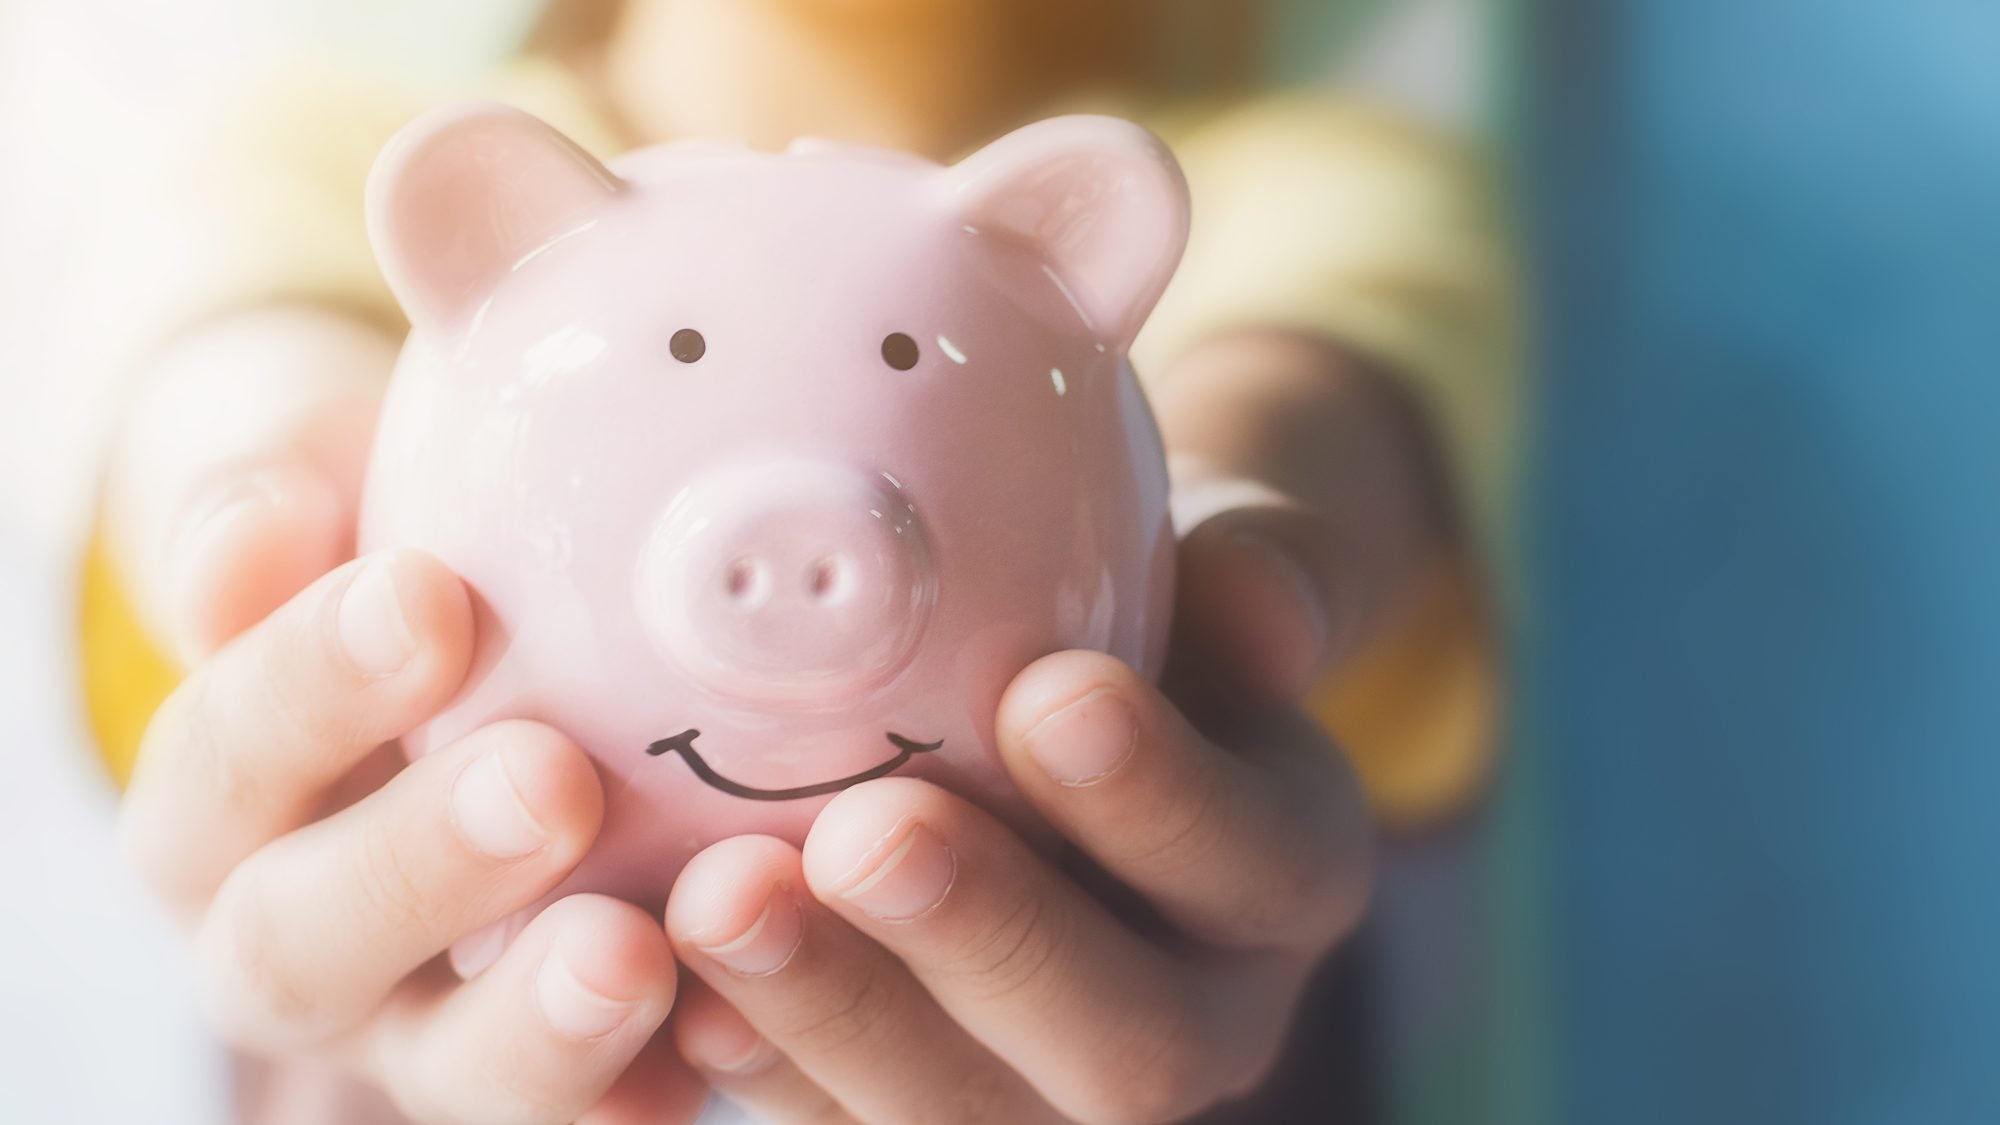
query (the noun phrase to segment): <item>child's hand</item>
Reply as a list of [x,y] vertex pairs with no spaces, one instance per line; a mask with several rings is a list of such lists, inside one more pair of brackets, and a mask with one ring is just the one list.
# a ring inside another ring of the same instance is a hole
[[[598,831],[603,796],[588,757],[556,731],[526,723],[495,724],[404,768],[387,744],[427,718],[454,694],[468,667],[474,621],[463,585],[431,558],[394,551],[346,564],[318,581],[196,668],[153,721],[122,813],[129,858],[189,927],[210,1012],[229,1041],[253,1053],[335,1060],[382,1087],[412,1117],[440,1121],[572,1121],[598,1103],[662,1024],[676,992],[671,952],[657,924],[640,908],[596,895],[565,898],[538,916],[490,970],[461,984],[438,956],[454,941],[540,899],[579,861]],[[662,1049],[612,1096],[692,1112],[702,1087]]]
[[1436,450],[1419,411],[1403,387],[1322,339],[1274,331],[1223,336],[1195,349],[1148,384],[1174,469],[1173,507],[1183,538],[1170,690],[1185,703],[1291,703],[1383,626],[1442,558],[1454,551],[1456,531]]
[[558,732],[527,724],[496,724],[407,768],[387,743],[428,718],[455,693],[470,660],[473,623],[463,586],[431,558],[397,552],[335,568],[353,554],[355,512],[377,404],[397,347],[389,334],[336,313],[298,306],[239,313],[190,332],[154,364],[120,433],[107,487],[107,528],[144,618],[194,671],[152,721],[122,813],[132,862],[189,926],[217,1025],[235,1045],[315,1070],[326,1061],[346,1066],[420,1120],[516,1121],[600,1119],[692,1117],[706,1093],[656,1031],[672,1002],[676,975],[660,927],[636,907],[592,895],[567,898],[540,915],[490,970],[461,985],[437,955],[457,939],[544,896],[586,852],[598,829],[603,797],[589,760]]
[[772,838],[740,837],[702,852],[677,882],[666,921],[682,958],[707,986],[684,994],[674,1030],[682,1051],[717,1087],[784,1120],[802,1119],[1167,1121],[1253,1085],[1274,1058],[1309,969],[1353,923],[1365,897],[1370,850],[1355,783],[1320,735],[1296,714],[1271,714],[1233,726],[1227,748],[1204,737],[1129,669],[1097,653],[1064,653],[1038,662],[1012,685],[999,716],[1002,745],[1013,778],[1086,858],[1144,902],[1116,911],[1086,888],[1092,877],[1048,863],[994,818],[931,784],[901,778],[870,782],[841,793],[820,816],[802,852]]
[[104,531],[121,578],[150,633],[184,663],[194,663],[353,554],[356,511],[380,398],[398,349],[394,338],[374,325],[331,311],[299,306],[250,310],[212,320],[182,335],[141,371],[110,451],[104,499]]
[[1024,671],[1001,702],[998,739],[1018,787],[1075,848],[1071,863],[1051,865],[992,817],[928,783],[889,778],[848,789],[822,812],[802,852],[771,838],[737,838],[697,856],[671,896],[666,923],[683,960],[703,981],[683,994],[674,1034],[683,1054],[716,1086],[783,1119],[1160,1121],[1178,1119],[1253,1087],[1273,1062],[1310,969],[1354,924],[1367,896],[1372,848],[1358,786],[1336,749],[1287,701],[1376,622],[1442,528],[1417,427],[1392,392],[1323,343],[1265,334],[1216,343],[1155,388],[1169,445],[1182,455],[1184,500],[1210,518],[1183,543],[1179,621],[1168,683],[1202,728],[1123,665],[1096,653],[1059,653]]

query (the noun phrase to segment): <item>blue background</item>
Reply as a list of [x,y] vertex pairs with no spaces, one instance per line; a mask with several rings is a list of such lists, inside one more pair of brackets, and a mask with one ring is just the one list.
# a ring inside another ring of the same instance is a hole
[[2000,1121],[2000,491],[2000,3],[1816,0],[1541,0],[1522,29],[1526,180],[1545,317],[1527,565],[1531,624],[1522,772],[1509,863],[1550,909],[1510,971],[1532,981],[1498,1034],[1548,1033],[1550,1078],[1520,1119],[1627,1123]]

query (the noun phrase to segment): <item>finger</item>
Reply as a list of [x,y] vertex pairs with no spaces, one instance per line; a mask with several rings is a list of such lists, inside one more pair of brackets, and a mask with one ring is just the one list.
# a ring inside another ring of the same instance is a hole
[[1101,653],[1071,652],[1045,657],[1018,676],[1002,698],[996,725],[1003,757],[1018,787],[1069,840],[1191,936],[1220,946],[1320,954],[1353,926],[1366,900],[1373,855],[1359,784],[1342,757],[1306,719],[1288,712],[1258,720],[1245,755],[1230,754],[1202,737],[1161,695],[1125,665]]
[[379,1079],[405,1113],[422,1122],[513,1123],[573,1122],[601,1100],[659,1029],[673,1004],[676,981],[671,951],[653,918],[635,906],[601,896],[580,895],[562,899],[537,916],[493,966],[469,982],[454,985],[440,963],[424,985],[412,985],[352,1047],[363,1070]]
[[382,790],[328,818],[296,831],[251,855],[225,879],[200,927],[196,942],[214,1020],[237,1045],[265,1051],[303,1046],[354,1025],[378,1006],[400,980],[462,936],[526,907],[554,888],[589,848],[601,822],[603,799],[595,769],[584,752],[551,728],[523,722],[499,723],[410,765]]
[[1194,1113],[1229,1088],[1243,1066],[1237,1052],[1266,1045],[1223,1041],[1188,964],[1141,939],[1071,881],[1054,871],[994,818],[934,786],[907,779],[887,779],[850,788],[834,799],[816,821],[803,852],[806,878],[816,896],[867,936],[893,951],[952,1018],[1033,1084],[1042,1097],[1067,1116],[1089,1120],[1168,1120]]
[[1220,655],[1234,663],[1207,662],[1205,671],[1279,673],[1275,679],[1234,684],[1275,700],[1296,699],[1299,680],[1298,639],[1264,603],[1270,595],[1210,597],[1203,587],[1280,580],[1279,569],[1222,547],[1240,535],[1295,565],[1305,591],[1317,590],[1329,612],[1330,638],[1324,658],[1333,661],[1352,652],[1411,591],[1410,580],[1455,543],[1454,516],[1424,413],[1404,381],[1319,335],[1251,328],[1212,335],[1173,359],[1148,386],[1173,469],[1175,523],[1191,549],[1183,554],[1183,632],[1204,630],[1223,644],[1180,647],[1178,657]]
[[796,848],[768,837],[741,837],[719,843],[697,856],[677,880],[666,911],[667,929],[684,962],[807,1076],[850,1113],[865,1121],[1035,1120],[1033,1093],[947,1017],[894,957],[802,892],[805,882]]
[[698,982],[689,982],[679,996],[671,1032],[680,1055],[697,1070],[716,1092],[772,1121],[808,1121],[832,1123],[855,1120],[829,1094],[788,1059],[717,993]]
[[397,353],[393,340],[378,328],[346,316],[302,308],[268,308],[223,317],[183,336],[147,370],[115,439],[104,492],[107,538],[145,623],[189,658],[200,656],[351,555],[355,505],[382,385]]
[[474,626],[463,584],[434,560],[415,552],[397,551],[362,559],[323,578],[197,671],[164,703],[148,729],[120,815],[126,854],[155,889],[182,911],[196,910],[234,866],[261,845],[310,819],[327,789],[381,744],[400,736],[434,714],[459,687],[469,660]]
[[190,501],[166,561],[160,615],[172,651],[185,665],[197,663],[353,554],[353,515],[337,486],[312,466],[288,458],[229,466]]
[[[1266,703],[1291,703],[1304,696],[1327,668],[1353,649],[1364,614],[1355,599],[1366,587],[1352,571],[1353,552],[1345,551],[1328,520],[1246,482],[1211,480],[1176,493],[1177,520],[1190,519],[1179,550],[1172,677],[1215,691],[1220,688]],[[1210,502],[1233,505],[1195,517],[1183,515],[1186,506]]]
[[678,1026],[687,997],[688,983],[682,980],[673,1003],[675,1012],[669,1026],[657,1031],[598,1102],[577,1120],[577,1125],[689,1125],[701,1117],[712,1093],[705,1081],[681,1056],[669,1027]]

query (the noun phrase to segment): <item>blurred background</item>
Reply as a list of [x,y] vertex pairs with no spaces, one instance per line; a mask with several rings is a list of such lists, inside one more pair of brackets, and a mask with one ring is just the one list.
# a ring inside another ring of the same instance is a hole
[[[1534,330],[1521,501],[1509,524],[1517,639],[1508,766],[1467,847],[1480,911],[1451,915],[1474,932],[1422,936],[1424,876],[1392,873],[1384,904],[1395,935],[1476,950],[1462,991],[1384,1049],[1393,1118],[1465,1123],[2000,1122],[2000,896],[2000,472],[2000,8],[1987,0],[1915,0],[1895,6],[1812,0],[1290,0],[1274,4],[1245,56],[1258,81],[1350,90],[1487,142],[1508,170]],[[296,56],[438,87],[475,78],[518,50],[543,14],[534,0],[0,0],[0,640],[0,889],[0,1121],[224,1121],[225,1069],[192,1008],[173,936],[117,867],[109,827],[114,792],[87,751],[74,680],[75,557],[87,527],[105,428],[135,344],[120,322],[125,296],[160,279],[132,276],[149,196],[143,175],[257,71]]]

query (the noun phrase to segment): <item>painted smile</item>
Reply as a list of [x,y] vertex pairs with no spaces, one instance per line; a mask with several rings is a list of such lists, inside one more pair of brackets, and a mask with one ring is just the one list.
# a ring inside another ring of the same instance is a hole
[[647,748],[648,755],[657,757],[672,753],[680,754],[697,777],[708,785],[733,796],[753,800],[776,801],[799,799],[833,793],[862,782],[885,776],[899,768],[913,757],[941,749],[944,742],[919,743],[893,732],[887,733],[886,738],[897,751],[895,757],[862,771],[839,779],[803,786],[779,789],[766,789],[745,785],[725,777],[708,764],[694,748],[694,740],[700,736],[700,730],[690,729],[669,738],[656,741]]

